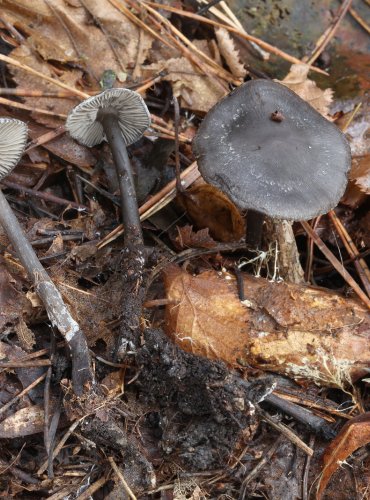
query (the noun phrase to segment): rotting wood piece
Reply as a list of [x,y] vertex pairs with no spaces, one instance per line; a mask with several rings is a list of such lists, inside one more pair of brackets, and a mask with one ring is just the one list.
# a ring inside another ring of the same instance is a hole
[[344,388],[368,373],[370,364],[370,320],[368,312],[359,302],[323,289],[285,283],[272,282],[245,274],[243,280],[246,300],[242,302],[238,299],[235,280],[231,274],[208,271],[194,277],[172,265],[164,272],[167,297],[171,303],[166,308],[166,331],[176,343],[185,350],[214,359],[220,359],[235,367],[250,366],[287,375],[297,380],[312,381],[319,385]]

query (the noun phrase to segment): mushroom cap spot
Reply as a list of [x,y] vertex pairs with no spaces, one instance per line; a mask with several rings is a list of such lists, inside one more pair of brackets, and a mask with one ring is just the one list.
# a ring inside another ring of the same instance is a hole
[[69,114],[66,121],[66,128],[72,137],[82,144],[89,147],[95,146],[106,139],[102,125],[97,119],[99,109],[110,107],[116,111],[120,128],[126,145],[130,145],[139,139],[150,125],[151,121],[149,111],[142,97],[136,92],[122,88],[113,88],[105,91],[96,96],[91,97],[76,106]]
[[[273,218],[293,220],[307,220],[327,212],[336,206],[344,192],[347,182],[347,175],[351,162],[350,147],[342,132],[290,89],[278,83],[265,80],[255,80],[243,84],[215,105],[205,117],[193,142],[193,148],[200,171],[205,180],[226,193],[234,203],[242,209],[253,209]],[[270,118],[277,110],[284,118],[278,122]]]
[[26,145],[28,132],[28,128],[26,124],[19,120],[5,117],[0,119],[0,180],[6,177],[17,165],[24,151]]

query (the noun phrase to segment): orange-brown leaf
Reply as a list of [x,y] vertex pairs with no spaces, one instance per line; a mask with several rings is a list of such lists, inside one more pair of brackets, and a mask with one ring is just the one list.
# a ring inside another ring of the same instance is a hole
[[320,500],[325,489],[334,473],[347,458],[355,451],[359,448],[366,445],[370,442],[370,411],[354,418],[345,424],[339,433],[326,449],[323,458],[324,468],[318,486],[316,499]]
[[180,202],[187,211],[189,216],[197,227],[201,229],[208,228],[211,235],[215,240],[224,242],[237,241],[245,234],[245,230],[244,219],[234,204],[219,190],[215,187],[205,183],[193,186],[178,197]]

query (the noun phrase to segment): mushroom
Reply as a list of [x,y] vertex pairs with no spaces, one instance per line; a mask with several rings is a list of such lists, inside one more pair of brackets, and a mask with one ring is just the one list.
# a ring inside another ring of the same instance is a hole
[[279,83],[266,80],[254,80],[243,84],[215,105],[208,113],[203,121],[193,142],[193,149],[202,175],[207,182],[213,184],[230,197],[239,208],[247,211],[247,246],[254,248],[259,246],[265,216],[293,221],[307,220],[327,212],[336,206],[344,192],[351,160],[350,149],[345,137],[336,126],[327,120],[295,93]]
[[[94,380],[86,338],[77,323],[72,317],[68,308],[65,304],[60,293],[41,264],[29,241],[26,237],[5,196],[0,188],[0,222],[27,273],[44,305],[48,316],[53,326],[57,328],[65,339],[70,350],[72,358],[72,380],[74,392],[78,395],[91,388]],[[0,118],[0,180],[7,176],[16,166],[23,153],[27,138],[27,127],[25,123],[16,119]]]
[[142,97],[136,92],[122,88],[114,88],[107,90],[96,96],[91,97],[81,103],[72,110],[68,116],[66,123],[66,128],[72,137],[84,145],[91,147],[107,140],[112,152],[120,188],[121,200],[122,219],[125,230],[125,244],[143,244],[142,234],[132,168],[128,155],[126,147],[139,139],[150,125],[150,114]]

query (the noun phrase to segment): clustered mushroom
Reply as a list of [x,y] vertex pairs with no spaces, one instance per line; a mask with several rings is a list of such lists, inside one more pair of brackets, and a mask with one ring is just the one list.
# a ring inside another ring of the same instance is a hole
[[[55,326],[64,337],[70,350],[72,361],[72,380],[74,392],[79,395],[92,388],[94,379],[87,342],[84,334],[66,306],[59,291],[40,262],[30,243],[26,237],[4,194],[0,188],[0,223],[7,235],[20,260],[44,305],[48,316],[53,326]],[[16,166],[23,153],[27,138],[27,127],[25,123],[16,119],[0,118],[0,181],[8,175]]]
[[307,220],[327,212],[336,206],[344,192],[351,160],[349,145],[345,137],[338,128],[327,120],[305,101],[284,85],[269,80],[254,80],[243,84],[215,105],[208,113],[203,121],[193,142],[193,148],[200,171],[205,180],[219,188],[240,208],[247,211],[247,229],[246,242],[248,247],[255,249],[260,245],[263,221],[266,216],[294,221]]

